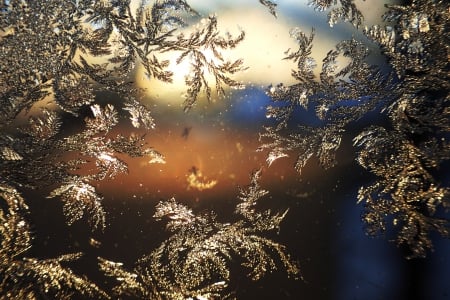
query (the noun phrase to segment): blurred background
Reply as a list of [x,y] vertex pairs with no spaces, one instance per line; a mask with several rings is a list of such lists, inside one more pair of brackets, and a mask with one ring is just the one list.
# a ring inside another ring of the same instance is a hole
[[[339,40],[353,37],[369,42],[349,24],[339,23],[330,29],[325,12],[316,12],[303,1],[279,0],[277,20],[258,1],[211,1],[189,0],[190,4],[204,15],[216,12],[220,31],[237,35],[242,28],[246,33],[246,39],[228,55],[234,58],[243,58],[248,69],[236,77],[246,85],[246,89],[226,91],[226,96],[209,103],[202,97],[189,113],[183,113],[184,76],[189,72],[189,66],[175,63],[176,57],[166,57],[172,60],[170,67],[175,74],[174,83],[170,85],[146,78],[140,68],[136,69],[135,80],[137,86],[146,89],[146,104],[152,108],[157,127],[149,132],[136,130],[124,121],[118,131],[144,133],[147,144],[166,156],[166,164],[149,164],[146,159],[123,158],[129,165],[129,175],[120,175],[114,180],[101,183],[97,188],[103,194],[108,226],[103,233],[92,233],[86,224],[79,222],[70,227],[66,227],[62,213],[62,204],[56,199],[41,199],[30,194],[36,237],[32,253],[38,257],[51,257],[62,253],[82,251],[86,254],[75,268],[107,289],[113,284],[93,268],[98,256],[123,263],[131,269],[135,261],[157,247],[167,236],[164,222],[156,222],[152,219],[157,202],[174,197],[197,212],[214,210],[223,222],[230,219],[237,201],[238,188],[249,184],[251,172],[262,168],[262,187],[271,193],[263,204],[275,211],[290,209],[275,240],[287,246],[287,250],[300,264],[303,280],[288,279],[284,273],[270,275],[255,284],[241,274],[233,279],[238,299],[397,299],[446,299],[450,297],[448,285],[450,277],[450,241],[436,238],[434,251],[425,259],[405,260],[405,254],[385,237],[371,238],[366,236],[361,218],[362,206],[355,203],[358,187],[374,178],[357,165],[351,138],[377,116],[372,115],[362,120],[345,136],[337,157],[339,164],[332,169],[323,170],[315,159],[310,160],[300,175],[294,171],[295,156],[277,160],[268,168],[265,153],[256,151],[260,143],[258,139],[262,126],[272,124],[265,116],[265,106],[271,102],[264,91],[270,84],[293,83],[290,72],[295,66],[283,58],[287,49],[296,49],[295,41],[289,36],[290,29],[296,26],[308,34],[313,26],[316,30],[313,53],[320,71],[320,62]],[[383,1],[356,1],[363,11],[368,25],[382,22]],[[369,60],[383,67],[387,64],[377,52],[376,46],[368,43],[368,47],[374,51]],[[99,94],[99,99],[112,104],[121,102],[111,95]],[[311,112],[304,112],[296,115],[297,120],[315,120]]]

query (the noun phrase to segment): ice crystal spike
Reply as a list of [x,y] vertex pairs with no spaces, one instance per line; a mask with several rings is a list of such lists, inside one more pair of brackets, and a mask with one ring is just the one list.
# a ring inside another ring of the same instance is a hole
[[176,51],[180,52],[177,63],[189,59],[193,70],[186,76],[185,83],[188,88],[186,94],[184,104],[184,109],[186,112],[190,110],[196,102],[199,95],[203,90],[208,101],[212,101],[212,89],[205,77],[208,72],[215,78],[215,88],[218,96],[224,96],[224,87],[242,88],[243,84],[231,78],[233,74],[246,69],[243,65],[243,60],[239,59],[232,61],[226,60],[223,56],[222,51],[234,48],[244,39],[245,35],[243,31],[236,37],[229,35],[222,37],[217,28],[217,18],[214,16],[209,16],[205,21],[203,26],[199,28],[187,37],[182,34],[178,35],[176,39],[170,42],[164,51]]
[[137,101],[135,99],[134,101],[128,102],[125,104],[125,108],[124,109],[129,112],[132,124],[135,128],[139,128],[142,124],[146,129],[155,128],[155,125],[154,120],[149,109]]
[[67,221],[69,225],[82,218],[82,217],[85,212],[90,215],[90,221],[94,229],[98,228],[103,229],[105,226],[105,213],[101,204],[102,198],[96,191],[94,187],[85,182],[79,177],[72,177],[59,187],[52,191],[48,197],[49,198],[60,197],[64,204],[64,212],[68,219]]
[[167,229],[172,232],[172,236],[151,253],[137,261],[137,267],[131,272],[127,271],[118,263],[99,258],[101,268],[107,276],[115,277],[119,283],[113,290],[119,295],[132,295],[136,297],[142,297],[160,299],[186,299],[193,298],[208,299],[224,298],[229,292],[229,287],[234,261],[242,261],[241,267],[248,271],[248,276],[253,280],[258,280],[267,273],[279,268],[284,268],[289,275],[297,276],[299,271],[298,267],[285,252],[285,247],[265,237],[264,233],[277,229],[286,212],[279,214],[273,214],[269,211],[257,211],[255,205],[257,201],[268,193],[259,186],[258,180],[260,175],[260,171],[253,173],[250,186],[241,190],[236,212],[242,219],[233,223],[219,223],[211,212],[197,215],[189,208],[179,203],[173,198],[167,201],[160,202],[156,207],[155,218],[168,220]]
[[[255,172],[248,187],[240,189],[232,221],[224,222],[212,212],[198,212],[173,198],[157,204],[154,218],[166,224],[168,238],[138,261],[130,272],[123,264],[99,258],[99,267],[108,276],[118,281],[116,287],[107,294],[84,276],[78,275],[66,265],[76,263],[82,254],[73,253],[45,259],[28,256],[33,249],[29,209],[23,195],[51,189],[48,198],[59,198],[63,203],[63,210],[68,224],[88,220],[93,230],[106,228],[106,213],[100,193],[103,182],[129,172],[124,157],[145,157],[149,163],[165,163],[164,156],[146,144],[142,131],[155,127],[155,121],[143,98],[143,91],[135,88],[132,80],[137,65],[141,65],[150,79],[171,83],[173,75],[165,57],[175,55],[177,63],[190,62],[193,70],[186,76],[185,111],[191,110],[203,94],[210,101],[215,91],[221,97],[227,87],[242,88],[242,83],[234,79],[235,74],[245,69],[243,59],[229,60],[226,52],[238,46],[245,37],[244,31],[235,36],[219,33],[216,16],[205,17],[185,35],[179,29],[199,20],[200,15],[184,0],[131,1],[127,0],[7,0],[0,4],[0,299],[103,299],[133,296],[139,299],[233,299],[235,270],[242,269],[253,281],[278,268],[290,275],[298,276],[299,268],[286,253],[286,248],[269,237],[278,231],[288,211],[261,210],[258,204],[269,193],[259,185],[260,172]],[[299,173],[314,156],[325,169],[337,164],[336,153],[345,137],[353,138],[357,163],[374,177],[361,185],[357,197],[358,203],[364,206],[362,219],[370,236],[390,231],[397,245],[408,250],[407,257],[424,257],[433,246],[432,232],[449,237],[450,188],[442,175],[450,159],[450,141],[448,24],[449,4],[441,0],[410,0],[408,5],[388,5],[384,24],[365,28],[362,32],[379,47],[388,67],[381,70],[369,63],[369,44],[358,36],[338,42],[318,63],[312,55],[316,31],[305,32],[295,27],[289,32],[297,44],[297,49],[285,51],[285,58],[297,65],[291,73],[295,82],[289,85],[276,83],[267,88],[267,95],[274,101],[266,110],[274,125],[263,128],[260,150],[267,151],[267,165],[285,157],[297,156],[295,167]],[[315,10],[326,11],[330,27],[341,21],[350,22],[359,29],[364,20],[353,0],[309,0]],[[208,180],[194,168],[187,177],[190,187],[199,189],[212,188],[218,181]],[[262,5],[276,17],[276,1],[261,0],[253,5]],[[122,120],[130,123],[139,134],[118,133]],[[315,121],[295,118],[299,109],[315,113]],[[88,237],[92,250],[99,250],[107,244]],[[372,121],[373,111],[377,117],[376,124],[363,125]],[[208,73],[214,78],[208,83]]]
[[331,28],[340,20],[352,23],[356,27],[360,26],[363,22],[363,16],[356,6],[353,0],[309,0],[308,4],[312,6],[315,10],[322,11],[327,10],[331,8],[331,10],[328,14],[328,22]]
[[155,163],[164,164],[166,163],[164,155],[153,149],[149,148],[145,150],[144,151],[144,155],[149,156],[150,158],[149,163],[151,164]]
[[32,239],[29,225],[26,220],[25,216],[29,211],[21,195],[13,187],[0,184],[0,199],[6,203],[6,208],[0,211],[0,234],[1,238],[0,263],[0,275],[3,279],[0,283],[0,299],[41,299],[42,295],[59,299],[73,299],[73,297],[86,297],[98,299],[109,299],[108,295],[94,284],[85,278],[77,275],[70,269],[64,266],[64,262],[76,260],[80,257],[81,253],[67,254],[54,258],[42,260],[35,258],[25,257],[31,246]]
[[[357,201],[364,203],[366,210],[363,219],[370,234],[383,233],[390,224],[385,223],[392,215],[396,221],[392,225],[397,231],[396,243],[409,249],[411,257],[425,256],[428,249],[432,248],[430,232],[435,230],[443,236],[448,236],[449,220],[436,217],[436,212],[449,209],[449,187],[434,174],[441,165],[449,160],[448,149],[449,116],[448,111],[448,53],[444,51],[446,41],[439,38],[446,33],[445,21],[448,17],[448,5],[441,1],[415,0],[408,6],[390,5],[385,17],[388,24],[383,27],[377,25],[365,29],[364,33],[380,45],[381,49],[393,68],[393,72],[383,74],[367,62],[368,49],[364,44],[354,39],[340,42],[323,60],[320,78],[316,80],[310,67],[314,65],[310,56],[313,34],[308,36],[296,28],[290,33],[298,41],[299,49],[293,53],[290,49],[285,57],[297,63],[297,69],[291,73],[298,83],[288,86],[281,84],[269,87],[267,93],[275,103],[267,107],[267,116],[278,121],[278,126],[266,128],[259,138],[263,143],[258,150],[269,150],[267,161],[269,163],[294,151],[298,153],[296,167],[299,172],[314,154],[325,168],[336,164],[335,153],[340,145],[343,133],[348,129],[349,125],[375,110],[384,115],[389,125],[385,127],[370,126],[354,137],[354,145],[360,149],[356,158],[359,164],[375,175],[377,179],[371,184],[361,187]],[[296,132],[286,131],[296,110],[314,108],[321,125],[309,126],[301,121]],[[330,22],[334,23],[335,17],[347,16],[359,26],[358,12],[353,13],[353,1],[339,1],[346,14],[341,10],[332,10]],[[326,10],[338,1],[309,1],[316,9]],[[351,60],[346,66],[337,68],[341,55]]]
[[[289,156],[286,152],[296,151],[297,155],[297,160],[294,168],[300,173],[310,158],[314,155],[319,158],[319,161],[322,167],[329,168],[336,164],[335,155],[336,150],[340,147],[341,141],[341,136],[344,131],[342,128],[330,126],[322,128],[317,128],[305,126],[301,126],[298,133],[292,133],[285,137],[278,132],[271,128],[266,128],[266,132],[260,134],[260,141],[264,142],[258,147],[258,151],[262,151],[269,149],[267,158],[267,162],[270,166],[276,159]],[[268,143],[264,141],[269,140]]]
[[194,221],[194,215],[190,209],[183,205],[177,203],[174,197],[169,200],[164,202],[157,203],[159,204],[156,207],[156,212],[153,217],[158,220],[163,219],[161,218],[166,217],[170,220],[167,225],[167,229],[171,230],[175,230],[181,227]]
[[238,198],[240,199],[241,203],[238,204],[236,208],[236,213],[240,214],[249,219],[257,218],[257,214],[255,211],[255,206],[257,201],[261,198],[268,194],[269,192],[261,188],[259,184],[259,180],[261,175],[261,169],[252,174],[251,179],[251,184],[247,188],[241,189]]
[[265,6],[274,17],[278,17],[277,16],[276,8],[277,4],[271,1],[267,0],[259,0],[260,3]]
[[2,159],[12,161],[21,160],[24,158],[10,147],[3,146],[1,150],[1,155]]
[[449,133],[449,116],[444,107],[448,106],[448,71],[448,55],[442,49],[446,42],[439,37],[445,32],[444,25],[448,12],[448,5],[441,1],[433,1],[417,0],[406,6],[391,5],[384,18],[391,23],[383,28],[373,27],[367,31],[368,35],[380,44],[400,80],[395,89],[395,97],[386,106],[390,123],[390,129],[372,126],[356,137],[354,142],[359,148],[358,162],[378,177],[373,184],[361,187],[358,198],[367,207],[363,218],[371,235],[386,230],[388,216],[394,216],[395,221],[393,227],[397,229],[397,245],[406,246],[410,251],[409,257],[424,257],[433,246],[430,237],[431,231],[436,231],[443,236],[448,236],[449,221],[435,216],[436,212],[447,209],[450,205],[450,190],[433,174],[444,162],[449,160],[448,149],[448,139],[443,137]]
[[108,104],[103,110],[99,105],[96,104],[91,106],[91,110],[94,118],[87,118],[85,119],[88,129],[94,132],[103,132],[101,131],[107,132],[118,123],[118,118],[117,113],[112,105]]

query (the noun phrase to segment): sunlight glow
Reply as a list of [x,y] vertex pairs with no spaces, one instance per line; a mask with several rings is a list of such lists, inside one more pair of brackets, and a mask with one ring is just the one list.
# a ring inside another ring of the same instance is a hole
[[[226,61],[233,61],[245,57],[244,65],[248,70],[231,75],[233,78],[244,83],[260,84],[264,86],[274,82],[288,82],[292,80],[289,74],[285,72],[286,68],[294,67],[290,62],[283,60],[286,45],[295,48],[295,42],[289,35],[289,25],[282,22],[271,22],[273,17],[263,10],[253,9],[252,11],[244,10],[229,10],[221,12],[218,16],[218,28],[221,34],[229,33],[233,36],[237,36],[241,29],[246,33],[246,38],[231,51],[223,51],[223,56]],[[191,69],[191,65],[187,56],[180,64],[175,63],[180,53],[171,53],[170,55],[164,54],[158,55],[159,60],[168,59],[170,62],[168,70],[174,73],[172,84],[168,85],[153,78],[146,78],[143,66],[138,66],[135,79],[139,87],[147,88],[149,96],[158,101],[180,104],[184,101],[183,95],[186,90],[185,77]],[[215,78],[204,69],[207,80],[214,92]],[[220,63],[209,49],[202,54],[209,60]]]

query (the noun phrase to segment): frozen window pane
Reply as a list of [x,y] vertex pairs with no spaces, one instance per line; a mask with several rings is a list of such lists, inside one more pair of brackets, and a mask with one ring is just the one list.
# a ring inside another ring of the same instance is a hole
[[[416,286],[412,294],[432,298],[448,292],[445,284],[440,286],[439,271],[405,270],[402,266],[414,267],[414,258],[427,257],[431,265],[445,267],[450,257],[445,252],[448,234],[449,187],[447,169],[449,160],[448,37],[448,5],[443,1],[424,0],[375,2],[352,0],[269,1],[131,0],[50,0],[46,1],[7,0],[0,2],[0,229],[2,247],[0,251],[0,298],[101,299],[131,297],[138,299],[211,299],[388,298],[409,297],[405,276],[415,276],[425,284]],[[386,237],[372,240],[365,235]],[[389,249],[389,239],[398,247]]]

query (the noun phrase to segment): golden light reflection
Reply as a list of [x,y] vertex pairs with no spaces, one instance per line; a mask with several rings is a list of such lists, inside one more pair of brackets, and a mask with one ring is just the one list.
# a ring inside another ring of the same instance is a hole
[[[262,87],[277,83],[291,84],[295,82],[289,70],[296,69],[296,65],[292,61],[284,59],[288,50],[295,51],[298,46],[294,38],[290,36],[291,29],[297,27],[308,35],[316,24],[309,24],[300,15],[294,23],[277,19],[259,7],[250,6],[244,8],[223,10],[218,13],[218,29],[223,34],[228,32],[233,36],[237,36],[242,29],[246,35],[243,41],[235,48],[223,53],[225,59],[232,61],[242,58],[247,69],[232,75],[232,78],[246,84],[260,85]],[[187,58],[177,65],[176,60],[180,54],[172,51],[168,53],[158,54],[159,60],[166,59],[170,61],[168,70],[173,72],[173,84],[168,84],[146,76],[143,66],[138,66],[136,71],[135,80],[138,86],[147,90],[147,95],[157,102],[172,105],[178,108],[184,100],[183,95],[187,88],[185,84],[185,77],[192,68]],[[345,33],[342,29],[335,29],[324,32],[316,30],[316,35],[312,55],[316,62],[315,75],[319,78],[321,63],[329,50],[334,48],[337,43],[347,34],[350,39],[349,32]],[[214,77],[205,70],[205,77],[213,89],[215,84]],[[211,52],[203,52],[208,60],[217,60]],[[341,67],[347,63],[346,59],[340,58]],[[185,34],[189,34],[192,29],[186,29]]]
[[[254,130],[247,130],[237,127],[203,126],[199,123],[191,123],[192,128],[187,138],[183,136],[185,124],[175,124],[171,126],[160,126],[146,138],[149,146],[164,154],[166,160],[166,164],[149,164],[147,158],[137,158],[133,159],[122,157],[129,165],[129,174],[119,175],[115,180],[103,182],[101,190],[111,192],[120,199],[129,195],[131,191],[137,199],[142,199],[146,201],[155,201],[172,197],[193,203],[223,199],[235,199],[239,187],[248,185],[250,173],[261,168],[263,172],[262,183],[268,189],[275,190],[281,186],[295,188],[298,184],[299,177],[294,168],[295,157],[276,161],[269,167],[266,163],[266,153],[256,151],[259,145],[258,136]],[[302,173],[302,177],[315,176],[318,167],[312,164],[307,166]]]
[[205,176],[203,174],[199,169],[194,166],[189,171],[187,176],[187,181],[188,185],[187,189],[196,189],[200,191],[213,188],[218,182],[217,180],[211,180],[209,179]]
[[[183,96],[186,90],[185,77],[192,70],[188,57],[177,65],[176,60],[181,53],[171,52],[158,55],[159,60],[168,59],[170,62],[168,70],[174,73],[172,85],[153,78],[146,78],[143,66],[137,66],[135,81],[138,87],[147,89],[148,101],[156,104],[160,117],[156,118],[157,128],[148,135],[147,143],[166,157],[165,164],[149,164],[147,159],[132,159],[128,161],[130,174],[122,176],[110,184],[111,188],[117,191],[135,189],[136,195],[165,198],[176,196],[198,200],[214,198],[229,193],[235,193],[236,187],[248,184],[249,173],[261,167],[266,174],[262,179],[266,187],[275,189],[283,185],[293,184],[292,193],[299,197],[304,195],[297,191],[299,176],[294,170],[295,156],[277,160],[269,167],[266,161],[266,153],[256,151],[259,145],[258,134],[256,130],[245,130],[227,120],[219,121],[210,119],[216,113],[221,118],[217,106],[226,109],[234,100],[229,103],[211,106],[207,104],[207,110],[196,108],[189,113],[195,115],[208,114],[206,118],[181,117]],[[292,62],[284,59],[287,49],[294,51],[298,46],[289,33],[293,27],[298,27],[308,35],[316,24],[309,24],[299,16],[294,22],[290,20],[276,19],[263,8],[252,5],[237,9],[225,8],[218,11],[218,29],[223,34],[228,32],[233,36],[237,36],[242,28],[247,36],[234,50],[224,51],[223,55],[228,61],[243,58],[247,70],[233,75],[233,79],[264,88],[271,84],[283,83],[288,85],[293,83],[290,70],[297,68]],[[316,76],[319,75],[322,60],[342,37],[342,33],[336,27],[326,33],[317,31],[312,54],[317,63]],[[302,172],[302,178],[310,178],[322,172],[315,163],[309,163]],[[214,79],[211,74],[205,74],[210,85],[214,88]],[[212,53],[204,52],[208,59],[214,59]],[[340,62],[345,65],[346,60]]]
[[[255,84],[267,85],[273,82],[292,82],[291,73],[285,71],[294,68],[293,64],[283,59],[285,50],[290,47],[295,47],[295,41],[289,37],[289,25],[281,21],[273,22],[273,17],[258,9],[238,11],[233,10],[220,12],[218,16],[218,28],[222,34],[228,32],[233,36],[238,36],[241,30],[245,30],[246,38],[235,48],[224,52],[223,57],[230,62],[244,57],[244,64],[248,69],[233,75],[233,78],[246,84],[250,83]],[[138,66],[135,79],[138,86],[147,89],[148,95],[157,101],[175,104],[181,104],[183,100],[183,94],[186,90],[185,81],[185,76],[189,74],[191,67],[188,58],[177,65],[176,60],[181,53],[171,52],[172,53],[159,55],[159,59],[166,59],[170,61],[168,70],[174,73],[172,84],[164,83],[152,78],[146,78],[143,66]],[[213,88],[215,84],[214,77],[205,70],[206,79]],[[204,54],[208,60],[214,60],[218,63],[212,52],[205,51]]]

